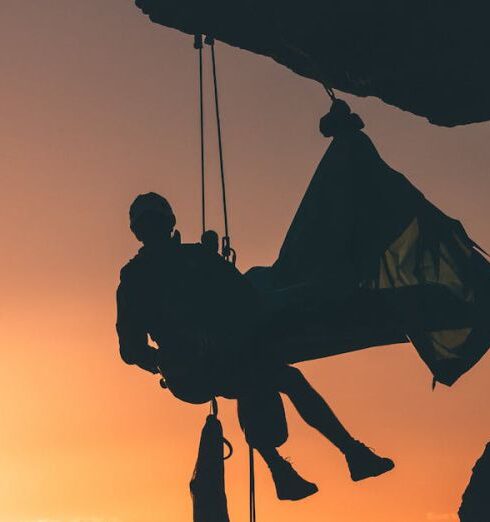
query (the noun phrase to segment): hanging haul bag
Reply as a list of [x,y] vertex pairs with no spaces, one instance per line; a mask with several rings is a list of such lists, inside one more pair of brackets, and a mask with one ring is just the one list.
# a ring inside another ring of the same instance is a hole
[[[232,455],[232,448],[229,442],[224,438],[222,426],[217,417],[217,404],[213,400],[213,412],[207,418],[201,434],[198,456],[190,486],[191,495],[193,500],[194,522],[229,522],[229,519],[225,489],[224,460]],[[228,446],[229,454],[225,457],[223,449],[224,445]]]

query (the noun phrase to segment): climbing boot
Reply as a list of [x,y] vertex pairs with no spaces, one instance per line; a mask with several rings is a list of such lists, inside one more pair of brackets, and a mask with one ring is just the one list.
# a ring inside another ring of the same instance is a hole
[[359,481],[371,477],[375,477],[394,469],[394,463],[391,459],[380,457],[377,455],[369,448],[359,441],[355,441],[353,445],[345,455],[352,481]]
[[300,476],[294,469],[289,462],[285,461],[285,460],[275,465],[271,470],[276,489],[276,493],[279,500],[300,500],[309,496],[317,492],[318,490],[317,486],[313,483],[307,481]]

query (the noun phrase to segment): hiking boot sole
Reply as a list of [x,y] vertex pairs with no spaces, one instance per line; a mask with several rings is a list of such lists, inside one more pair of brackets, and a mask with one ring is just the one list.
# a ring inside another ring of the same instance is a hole
[[385,459],[384,466],[380,466],[380,468],[373,472],[363,474],[361,473],[355,474],[351,474],[352,481],[357,482],[368,478],[375,477],[379,476],[390,471],[394,469],[395,465],[391,459]]
[[311,488],[307,488],[309,489],[304,491],[301,495],[296,496],[292,495],[284,496],[277,494],[277,498],[280,500],[298,501],[308,497],[318,492],[318,488],[315,484],[311,484]]

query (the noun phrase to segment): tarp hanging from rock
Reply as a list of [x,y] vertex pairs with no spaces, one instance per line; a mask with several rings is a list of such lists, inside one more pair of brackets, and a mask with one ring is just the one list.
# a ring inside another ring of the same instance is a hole
[[[434,206],[403,175],[389,167],[381,158],[371,141],[361,130],[363,123],[342,101],[336,100],[331,112],[321,121],[324,135],[333,135],[334,139],[320,163],[288,232],[276,264],[266,272],[271,294],[277,293],[282,303],[290,288],[309,288],[313,298],[331,302],[305,312],[305,321],[292,324],[276,339],[279,349],[286,350],[285,358],[290,362],[321,357],[378,344],[411,341],[438,381],[450,385],[481,358],[490,344],[489,314],[490,310],[490,265],[467,235],[461,223],[447,216]],[[341,346],[334,346],[335,335],[339,337]],[[251,278],[260,277],[259,270]],[[278,323],[285,324],[283,316]],[[298,328],[296,339],[293,329]],[[347,335],[342,337],[343,326]]]

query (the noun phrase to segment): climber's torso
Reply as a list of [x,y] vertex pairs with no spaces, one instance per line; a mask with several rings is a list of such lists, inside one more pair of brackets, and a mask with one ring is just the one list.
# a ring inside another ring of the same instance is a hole
[[141,249],[139,253],[122,271],[122,278],[139,317],[139,322],[159,347],[160,363],[168,385],[177,396],[191,402],[203,402],[219,392],[215,387],[231,363],[235,367],[239,359],[246,356],[260,315],[260,300],[257,293],[240,272],[216,254],[207,251],[198,244],[185,244],[163,249]]

